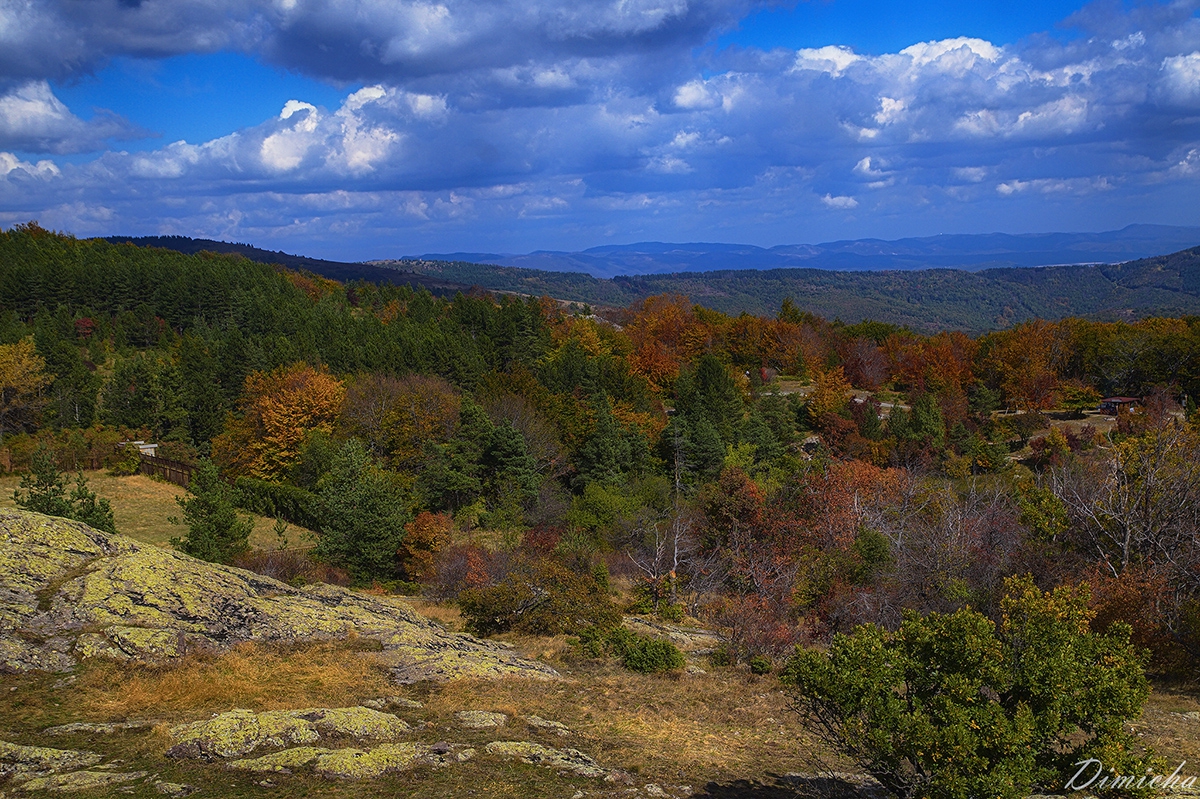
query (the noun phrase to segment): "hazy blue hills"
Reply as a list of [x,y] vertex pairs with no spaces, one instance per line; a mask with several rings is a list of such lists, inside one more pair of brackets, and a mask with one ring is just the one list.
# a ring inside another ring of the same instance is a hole
[[1167,253],[1200,245],[1200,227],[1177,227],[1158,225],[1131,225],[1121,230],[1100,233],[990,234],[943,235],[895,240],[865,239],[761,248],[751,245],[697,243],[677,244],[653,242],[595,247],[579,252],[539,251],[523,255],[470,252],[423,255],[420,260],[479,263],[550,271],[583,272],[596,277],[748,269],[814,268],[844,271],[954,268],[974,271],[985,268],[1038,266],[1085,263],[1116,263]]
[[[244,245],[176,237],[139,238],[117,237],[111,239],[193,253],[203,250],[239,253],[253,260],[307,270],[339,280],[366,280],[413,284],[443,294],[477,287],[484,290],[542,296],[598,306],[624,306],[657,293],[687,294],[695,302],[726,313],[774,314],[789,296],[803,309],[851,323],[870,318],[905,325],[925,333],[954,328],[973,334],[1009,326],[1030,318],[1055,319],[1070,316],[1115,320],[1149,316],[1200,314],[1200,247],[1117,263],[1018,268],[835,271],[811,268],[742,269],[619,276],[606,280],[581,272],[557,272],[459,261],[409,260],[360,264],[319,260],[266,251]],[[936,237],[947,251],[977,246],[980,237]],[[1129,235],[1109,247],[1131,246]],[[1071,239],[1075,234],[1051,234]],[[1124,232],[1147,230],[1145,225]],[[846,243],[866,247],[865,241]],[[961,238],[976,241],[955,244]]]

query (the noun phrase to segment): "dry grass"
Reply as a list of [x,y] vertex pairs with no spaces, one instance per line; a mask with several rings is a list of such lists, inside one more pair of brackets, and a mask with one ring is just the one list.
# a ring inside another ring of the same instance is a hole
[[[167,518],[180,515],[180,508],[175,499],[185,494],[184,488],[143,475],[115,477],[104,471],[89,471],[84,473],[90,489],[111,502],[118,531],[142,542],[168,547],[171,537],[182,537],[186,532],[186,526],[169,524]],[[274,519],[254,515],[255,525],[250,537],[250,547],[262,549],[275,549],[278,545],[273,529]],[[0,476],[0,507],[16,507],[12,496],[19,484],[19,475]],[[289,524],[288,537],[292,548],[310,546],[312,532]],[[73,485],[74,475],[67,475],[69,484]]]
[[144,718],[167,719],[193,718],[241,707],[258,711],[312,707],[336,707],[354,705],[369,698],[395,694],[395,687],[388,683],[386,670],[361,647],[349,642],[304,645],[287,651],[251,643],[239,645],[225,654],[192,656],[175,665],[156,667],[136,667],[110,662],[97,662],[82,673],[72,692],[80,713],[93,720]]

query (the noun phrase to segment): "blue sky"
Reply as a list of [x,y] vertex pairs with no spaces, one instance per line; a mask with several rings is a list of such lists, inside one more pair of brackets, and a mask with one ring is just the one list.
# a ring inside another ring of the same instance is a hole
[[176,234],[227,239],[330,258],[361,259],[443,251],[519,252],[655,240],[775,244],[943,233],[1112,230],[1134,222],[1200,225],[1200,0],[1135,3],[892,2],[827,0],[786,5],[726,0],[0,0],[0,225],[36,220],[77,235]]

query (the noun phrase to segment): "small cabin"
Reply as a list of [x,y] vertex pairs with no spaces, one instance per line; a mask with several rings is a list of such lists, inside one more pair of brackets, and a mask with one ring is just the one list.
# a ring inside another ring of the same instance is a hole
[[1102,399],[1100,405],[1100,412],[1114,415],[1123,410],[1127,411],[1141,404],[1141,398],[1133,397],[1111,397]]

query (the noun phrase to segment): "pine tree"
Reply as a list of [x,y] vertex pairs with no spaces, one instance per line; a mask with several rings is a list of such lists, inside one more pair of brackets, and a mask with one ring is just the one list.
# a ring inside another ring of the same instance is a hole
[[[185,496],[176,499],[183,512],[183,522],[189,527],[185,538],[171,538],[171,544],[185,553],[210,562],[228,563],[248,549],[248,539],[253,526],[252,518],[238,515],[235,507],[233,489],[220,478],[216,465],[205,459],[197,471],[193,473]],[[173,524],[180,523],[179,519],[173,517],[168,520]]]
[[31,472],[21,477],[18,490],[14,491],[14,500],[19,507],[35,512],[76,520],[102,531],[117,534],[112,508],[108,500],[99,498],[95,493],[89,490],[87,481],[81,472],[77,475],[74,488],[68,496],[64,477],[60,472],[51,453],[41,447],[33,456]]

